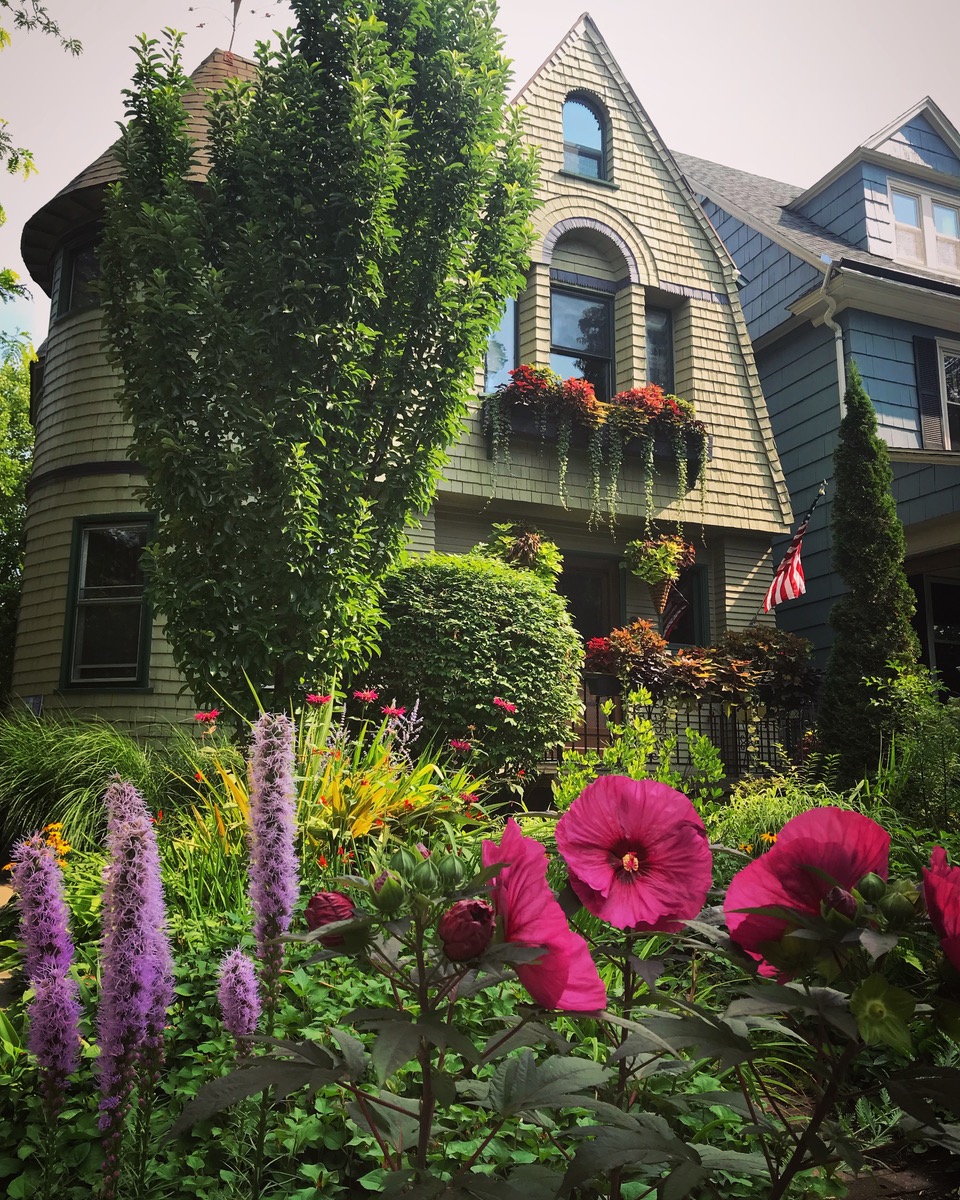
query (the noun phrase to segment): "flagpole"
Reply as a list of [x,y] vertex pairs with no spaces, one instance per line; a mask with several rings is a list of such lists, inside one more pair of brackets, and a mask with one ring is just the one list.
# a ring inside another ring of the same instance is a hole
[[[774,574],[774,580],[783,568],[792,546],[797,531],[805,528],[809,522],[820,501],[824,497],[827,487],[827,480],[823,479],[820,484],[816,495],[810,507],[798,524],[785,553]],[[754,619],[755,624],[765,613],[764,600],[760,606]],[[776,606],[771,604],[771,608]]]

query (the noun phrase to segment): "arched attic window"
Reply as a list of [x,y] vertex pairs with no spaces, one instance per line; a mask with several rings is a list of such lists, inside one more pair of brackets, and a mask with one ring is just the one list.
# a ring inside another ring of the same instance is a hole
[[606,115],[595,101],[579,93],[571,93],[564,102],[562,118],[564,145],[564,169],[569,172],[597,179],[607,179],[606,128]]

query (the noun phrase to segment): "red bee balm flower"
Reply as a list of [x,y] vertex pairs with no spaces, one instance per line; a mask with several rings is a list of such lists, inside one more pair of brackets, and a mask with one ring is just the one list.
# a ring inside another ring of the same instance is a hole
[[767,948],[772,948],[797,927],[790,919],[742,910],[773,907],[792,909],[806,916],[820,917],[823,903],[830,896],[829,906],[843,910],[847,894],[870,872],[887,878],[890,836],[880,825],[862,814],[833,807],[816,807],[792,818],[779,833],[776,844],[738,873],[729,886],[724,905],[730,937],[760,964],[761,975],[788,977],[766,957]]
[[524,837],[516,821],[511,818],[507,823],[499,845],[485,840],[481,848],[484,869],[500,862],[506,864],[489,885],[494,911],[502,921],[504,942],[545,948],[543,955],[533,963],[516,963],[515,969],[520,981],[536,1003],[545,1008],[580,1012],[597,1011],[606,1005],[606,992],[584,938],[570,930],[563,912],[546,881],[546,851],[536,840]]
[[458,739],[451,739],[449,742],[449,746],[451,750],[457,753],[468,753],[472,750],[472,746],[469,741]]
[[375,702],[378,698],[378,694],[375,690],[365,689],[353,691],[353,698],[361,701],[367,703]]
[[201,723],[214,723],[220,714],[220,709],[213,709],[211,710],[197,712],[194,716],[194,721]]
[[492,906],[483,900],[463,899],[455,903],[441,918],[438,925],[438,934],[448,959],[454,962],[463,962],[480,957],[488,948],[493,938],[495,915]]
[[516,713],[517,709],[517,705],[501,698],[502,697],[495,696],[492,701],[493,705],[498,707],[509,713]]
[[[333,923],[350,919],[355,911],[355,906],[349,897],[339,892],[319,892],[312,897],[305,909],[305,918],[308,928],[312,931]],[[343,946],[343,938],[336,935],[320,939],[321,944],[329,948]]]
[[556,825],[556,842],[567,865],[572,888],[588,910],[618,928],[672,933],[701,911],[712,880],[712,856],[702,820],[687,797],[665,785],[648,780],[639,781],[619,776],[606,776],[587,786]]
[[306,703],[315,706],[319,706],[329,704],[332,700],[332,695],[323,695],[314,693],[310,693],[305,696]]
[[399,718],[405,715],[406,711],[406,707],[399,707],[388,705],[381,708],[382,714],[389,718]]
[[923,869],[923,888],[927,911],[948,961],[960,971],[960,867],[948,865],[945,849],[937,846],[932,852],[930,869]]

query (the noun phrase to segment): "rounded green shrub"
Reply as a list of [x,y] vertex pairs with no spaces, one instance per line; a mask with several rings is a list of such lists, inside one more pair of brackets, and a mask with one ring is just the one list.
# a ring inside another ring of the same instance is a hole
[[434,739],[441,747],[452,739],[480,748],[486,757],[485,772],[535,768],[547,749],[569,741],[572,723],[581,715],[582,643],[571,622],[563,597],[534,574],[474,555],[433,555],[412,559],[386,577],[383,611],[388,627],[383,637],[380,658],[370,669],[377,676],[382,695],[410,705],[419,696],[425,737]]

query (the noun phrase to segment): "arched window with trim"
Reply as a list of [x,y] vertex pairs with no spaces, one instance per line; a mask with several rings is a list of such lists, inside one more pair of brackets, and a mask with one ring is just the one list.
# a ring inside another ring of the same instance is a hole
[[597,179],[607,179],[607,159],[605,143],[605,118],[600,108],[584,96],[574,93],[567,98],[563,106],[564,169],[569,172]]

